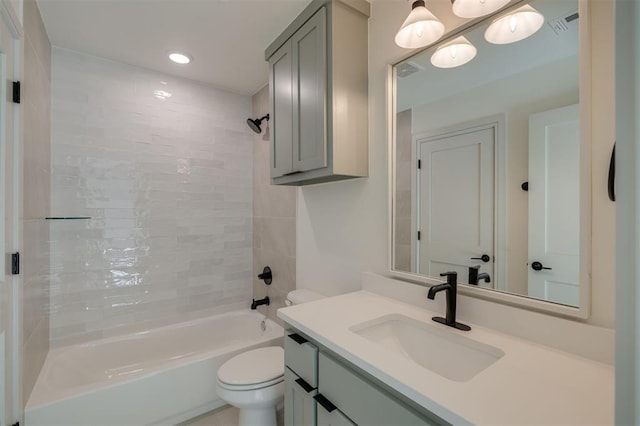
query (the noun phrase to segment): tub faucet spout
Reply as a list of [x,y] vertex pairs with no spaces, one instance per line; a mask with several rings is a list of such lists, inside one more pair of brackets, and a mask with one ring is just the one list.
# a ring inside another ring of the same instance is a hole
[[265,298],[257,300],[253,299],[252,300],[251,309],[254,310],[259,306],[261,305],[265,305],[269,306],[270,305],[270,301],[268,296],[265,297]]

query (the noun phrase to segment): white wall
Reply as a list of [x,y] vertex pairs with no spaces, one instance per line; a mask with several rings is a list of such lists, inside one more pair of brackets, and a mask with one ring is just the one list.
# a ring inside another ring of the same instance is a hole
[[[369,27],[369,134],[370,178],[299,188],[297,230],[297,285],[330,295],[356,290],[359,286],[359,272],[365,270],[387,273],[387,197],[388,185],[387,73],[387,66],[407,56],[407,51],[396,46],[393,41],[396,32],[408,13],[407,3],[402,0],[374,0],[372,6]],[[594,186],[593,203],[593,258],[599,260],[592,265],[592,315],[588,322],[610,328],[614,325],[614,243],[611,237],[614,227],[614,211],[606,196],[606,168],[614,135],[611,102],[613,98],[613,69],[606,64],[612,62],[612,46],[607,43],[613,31],[613,21],[607,19],[607,9],[613,9],[613,3],[608,0],[593,0],[600,5],[593,9],[594,14],[604,14],[605,21],[594,19],[594,46],[598,49],[593,58],[594,92],[600,94],[593,106],[592,132],[601,136],[593,141],[594,164],[592,168]]]
[[51,340],[56,346],[130,331],[130,327],[141,327],[182,321],[248,305],[252,295],[252,133],[245,124],[252,111],[250,98],[139,68],[61,49],[54,49],[52,72],[52,216],[90,216],[91,220],[51,220]]

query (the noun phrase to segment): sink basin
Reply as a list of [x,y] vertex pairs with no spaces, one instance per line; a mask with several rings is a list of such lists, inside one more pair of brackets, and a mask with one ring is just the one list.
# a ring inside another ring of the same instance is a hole
[[459,382],[466,382],[496,362],[505,355],[503,351],[495,347],[464,337],[454,330],[441,325],[425,323],[399,314],[391,314],[352,326],[349,330],[378,345],[383,349],[396,353],[445,378]]

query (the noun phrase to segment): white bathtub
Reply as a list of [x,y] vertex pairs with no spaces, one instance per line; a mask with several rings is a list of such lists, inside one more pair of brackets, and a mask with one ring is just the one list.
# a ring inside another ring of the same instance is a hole
[[282,344],[283,328],[271,321],[266,319],[266,330],[262,332],[261,325],[264,316],[254,311],[242,310],[123,336],[54,349],[48,355],[25,410],[25,422],[27,426],[80,425],[84,426],[105,425],[113,426],[161,424],[168,425],[183,421],[223,405],[216,393],[216,377],[218,368],[231,357],[250,348]]

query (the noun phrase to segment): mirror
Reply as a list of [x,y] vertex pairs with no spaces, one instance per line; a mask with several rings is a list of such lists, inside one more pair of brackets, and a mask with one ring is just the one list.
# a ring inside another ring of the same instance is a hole
[[432,65],[434,51],[462,35],[457,34],[393,66],[395,102],[394,118],[393,193],[391,271],[413,277],[439,277],[440,273],[452,270],[458,272],[458,281],[474,289],[484,289],[578,308],[581,302],[581,239],[584,169],[581,165],[582,145],[580,114],[579,28],[578,0],[535,0],[529,4],[544,15],[545,23],[533,36],[511,44],[490,44],[485,39],[485,32],[495,17],[480,22],[462,34],[477,50],[476,56],[464,65],[453,68],[439,68]]

